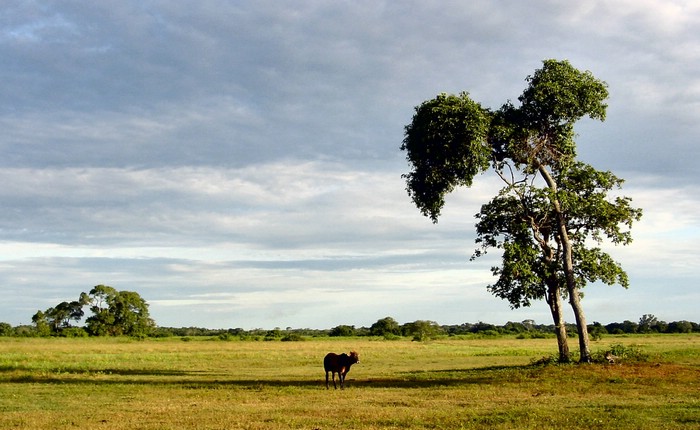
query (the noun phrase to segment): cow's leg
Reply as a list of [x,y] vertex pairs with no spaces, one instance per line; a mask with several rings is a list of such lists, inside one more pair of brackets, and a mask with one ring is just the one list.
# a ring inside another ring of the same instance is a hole
[[334,389],[337,389],[335,378],[335,373],[337,372],[333,371],[331,372],[332,376],[332,380],[334,385]]
[[325,376],[326,384],[326,388],[329,389],[329,373],[327,370]]
[[344,384],[346,372],[345,369],[341,368],[341,372],[340,370],[339,375],[341,390],[344,389]]

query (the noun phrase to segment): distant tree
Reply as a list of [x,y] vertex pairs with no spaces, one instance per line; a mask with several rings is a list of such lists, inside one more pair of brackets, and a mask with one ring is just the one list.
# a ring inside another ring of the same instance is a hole
[[482,333],[491,332],[496,333],[499,331],[497,326],[496,325],[480,321],[476,323],[471,325],[470,330],[473,333]]
[[20,337],[32,337],[37,336],[36,328],[32,325],[21,325],[14,327],[14,335]]
[[390,317],[386,317],[379,320],[370,326],[370,334],[374,336],[401,335],[401,330],[400,326],[397,321]]
[[528,328],[522,323],[508,321],[502,328],[503,331],[507,333],[518,334],[523,332],[528,331]]
[[305,339],[302,335],[296,332],[292,332],[290,328],[281,338],[280,340],[283,342],[293,342],[304,341]]
[[50,307],[44,311],[39,311],[31,318],[36,327],[37,334],[42,335],[58,335],[65,329],[71,328],[71,321],[79,322],[83,318],[84,314],[83,307],[84,303],[81,300],[69,302],[65,301],[60,303],[54,307]]
[[632,334],[637,333],[638,329],[638,323],[628,320],[626,320],[621,323],[615,322],[617,323],[612,323],[605,326],[606,330],[610,333],[615,334],[621,334],[623,333],[628,334]]
[[655,327],[657,332],[660,333],[667,333],[668,329],[668,323],[664,321],[659,320],[658,322],[657,320]]
[[471,333],[472,324],[468,323],[462,323],[464,324],[455,325],[443,326],[444,329],[450,336]]
[[570,360],[561,298],[567,297],[576,318],[581,362],[591,362],[591,355],[586,321],[581,302],[581,290],[587,282],[599,281],[628,287],[627,275],[618,263],[595,245],[606,239],[615,244],[627,244],[632,240],[629,231],[622,230],[641,217],[641,210],[631,207],[629,197],[609,198],[609,191],[621,187],[622,181],[609,172],[602,172],[576,160],[576,145],[574,141],[574,124],[583,117],[604,120],[607,106],[604,102],[608,95],[606,84],[587,72],[578,71],[567,61],[545,60],[543,67],[527,78],[528,86],[519,98],[520,106],[507,103],[495,112],[482,107],[465,93],[454,95],[441,94],[417,107],[411,123],[405,127],[405,136],[401,149],[405,151],[412,170],[405,176],[408,194],[422,213],[436,222],[445,203],[445,196],[459,186],[471,186],[475,176],[491,167],[504,183],[503,190],[477,213],[477,242],[482,247],[474,253],[474,258],[481,256],[490,248],[502,249],[502,265],[491,270],[499,279],[487,288],[495,295],[509,301],[512,307],[530,306],[532,300],[544,299],[550,308],[557,334],[560,361]]
[[404,324],[402,327],[402,332],[404,336],[409,336],[415,341],[425,341],[435,339],[444,334],[444,331],[440,325],[433,321],[418,320],[411,323]]
[[122,335],[129,336],[145,336],[151,331],[155,324],[149,315],[148,304],[138,293],[129,291],[118,291],[110,286],[96,285],[86,296],[94,315],[86,319],[88,333],[96,336],[107,335],[118,336]]
[[1,322],[0,323],[0,336],[12,336],[14,335],[14,331],[13,327],[9,323]]
[[282,333],[278,326],[275,329],[269,330],[265,333],[264,340],[267,341],[272,341],[280,339],[282,337]]
[[41,336],[49,336],[51,333],[51,327],[48,321],[46,314],[42,311],[38,310],[32,317],[32,323],[34,324],[36,335]]
[[338,325],[330,330],[329,336],[334,337],[344,337],[355,336],[356,331],[354,326],[344,325]]
[[118,334],[115,328],[115,315],[110,309],[119,291],[111,287],[101,284],[94,287],[88,294],[88,303],[93,314],[91,317],[87,318],[87,324],[86,328],[89,333],[94,336],[105,336]]
[[691,333],[693,330],[693,324],[688,321],[676,321],[669,323],[668,328],[668,333]]
[[594,322],[593,325],[589,326],[589,330],[588,330],[593,340],[598,340],[602,339],[603,335],[608,334],[607,330],[606,329],[602,324],[598,322]]
[[657,330],[658,319],[654,315],[650,314],[645,314],[640,318],[637,330],[640,333],[647,333],[656,332]]
[[65,337],[69,337],[73,338],[78,337],[88,337],[89,335],[85,330],[84,328],[80,327],[68,327],[63,329],[62,329],[60,333],[60,336]]

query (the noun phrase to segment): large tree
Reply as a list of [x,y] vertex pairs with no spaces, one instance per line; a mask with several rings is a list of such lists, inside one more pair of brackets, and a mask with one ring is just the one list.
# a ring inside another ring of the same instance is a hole
[[80,321],[84,315],[83,306],[89,306],[93,315],[85,320],[87,333],[94,336],[113,335],[140,336],[147,335],[155,325],[154,321],[150,318],[147,303],[138,293],[129,291],[119,291],[109,286],[103,285],[97,285],[88,293],[83,292],[77,301],[61,303],[44,311],[39,311],[31,318],[37,330],[40,335],[52,335],[61,334],[63,329],[70,328],[70,321]]
[[71,327],[71,321],[79,322],[84,315],[83,307],[85,303],[81,300],[69,302],[65,301],[53,307],[48,308],[44,312],[40,311],[33,315],[32,320],[36,326],[39,333],[44,334],[60,334],[63,330]]
[[441,94],[417,107],[412,122],[406,126],[402,150],[406,151],[411,170],[405,177],[409,195],[422,213],[437,222],[447,194],[459,186],[471,186],[476,175],[491,168],[503,180],[504,188],[477,213],[477,242],[480,246],[473,256],[483,255],[489,247],[502,249],[502,265],[491,269],[499,280],[488,288],[492,293],[509,301],[512,307],[529,306],[532,300],[546,299],[557,330],[560,360],[567,361],[569,356],[561,299],[567,297],[575,316],[579,338],[580,360],[587,363],[591,358],[586,321],[581,302],[581,289],[587,282],[600,281],[628,286],[627,276],[619,264],[598,246],[605,238],[615,244],[628,244],[631,240],[629,229],[632,223],[641,217],[641,210],[632,208],[627,197],[610,198],[609,191],[622,185],[622,180],[607,172],[600,172],[576,159],[574,124],[584,116],[604,121],[608,92],[605,84],[590,73],[577,70],[567,61],[545,60],[543,67],[527,78],[528,86],[519,98],[520,106],[507,103],[495,111],[483,107],[464,93],[457,95]]
[[91,335],[116,335],[139,336],[146,335],[155,324],[149,316],[148,305],[145,300],[141,298],[138,293],[129,291],[118,291],[110,286],[102,285],[97,285],[88,294],[88,302],[93,315],[86,320],[87,330]]

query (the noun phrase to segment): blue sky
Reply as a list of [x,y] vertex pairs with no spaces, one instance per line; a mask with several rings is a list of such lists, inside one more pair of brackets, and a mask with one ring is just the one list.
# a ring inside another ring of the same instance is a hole
[[159,326],[330,328],[341,324],[368,325],[388,315],[403,323],[426,318],[446,325],[466,322],[551,321],[544,302],[516,311],[486,291],[497,256],[469,262],[474,246],[474,215],[499,187],[495,179],[486,173],[471,187],[451,194],[437,226],[412,206],[401,177],[409,168],[399,147],[415,106],[441,92],[469,91],[473,98],[494,109],[521,94],[527,77],[547,58],[564,59],[606,81],[611,94],[606,122],[583,121],[577,128],[580,159],[626,179],[623,193],[645,210],[643,220],[634,226],[632,246],[609,249],[630,274],[631,287],[588,285],[583,303],[589,320],[607,323],[653,314],[662,320],[700,320],[697,309],[700,256],[698,145],[700,138],[700,6],[696,2],[658,0],[564,2],[554,1],[344,1],[30,1],[6,1],[0,11],[0,184],[0,322],[28,324],[33,314],[102,284],[140,292]]

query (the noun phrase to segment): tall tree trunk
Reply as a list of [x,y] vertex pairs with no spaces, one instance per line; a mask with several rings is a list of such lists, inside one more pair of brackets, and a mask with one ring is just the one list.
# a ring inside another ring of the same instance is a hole
[[585,363],[589,363],[592,361],[592,357],[590,349],[590,345],[586,319],[581,303],[578,289],[575,285],[573,289],[569,289],[569,300],[575,315],[578,332],[580,352],[580,362]]
[[545,298],[553,318],[558,345],[559,357],[558,361],[561,363],[567,363],[571,360],[566,326],[563,313],[563,308],[560,279],[557,275],[556,264],[557,253],[549,246],[548,237],[541,237],[540,243],[544,257],[545,266],[549,267],[549,272],[545,279],[547,290]]
[[563,253],[562,257],[567,289],[569,296],[569,301],[571,305],[575,316],[579,340],[580,354],[580,362],[588,363],[592,361],[586,319],[580,301],[580,295],[578,287],[576,283],[573,264],[573,250],[571,242],[569,238],[565,217],[562,211],[560,201],[556,196],[557,190],[557,185],[547,169],[543,165],[539,165],[538,170],[546,182],[553,194],[551,199],[557,218],[558,230],[559,238],[561,242]]
[[570,352],[568,344],[568,340],[565,322],[563,314],[563,306],[561,298],[561,293],[555,278],[554,283],[550,283],[548,287],[548,293],[546,300],[550,308],[555,327],[555,332],[557,340],[559,355],[558,361],[561,363],[566,363],[570,362]]

